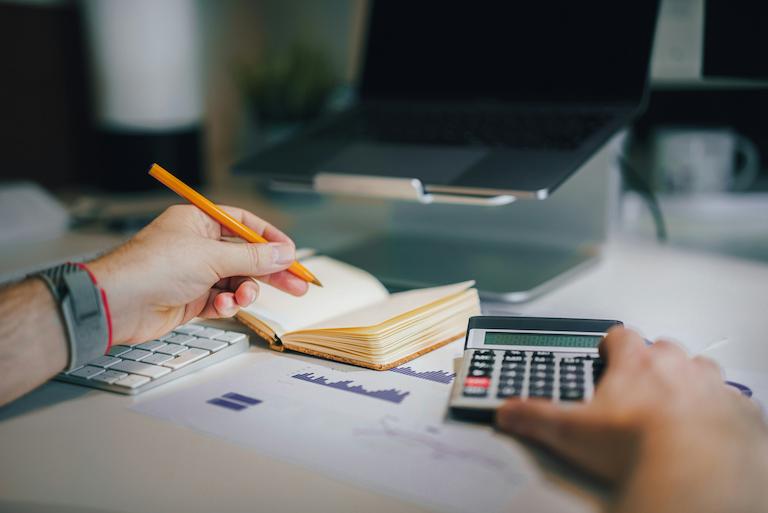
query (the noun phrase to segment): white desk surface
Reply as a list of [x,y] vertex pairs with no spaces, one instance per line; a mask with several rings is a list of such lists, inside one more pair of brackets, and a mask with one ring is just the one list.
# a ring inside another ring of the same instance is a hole
[[[293,464],[271,459],[254,451],[130,411],[131,398],[60,383],[50,383],[0,411],[0,511],[197,512],[255,511],[274,512],[404,512],[427,511],[393,497],[380,495]],[[767,324],[764,313],[768,300],[768,265],[665,248],[651,243],[618,242],[608,244],[603,261],[561,288],[526,305],[510,307],[514,312],[537,315],[616,318],[642,330],[647,337],[669,336],[696,350],[727,338],[731,341],[721,356],[745,366],[756,366],[754,355],[762,352],[762,362],[768,362],[765,349],[757,344]],[[247,357],[230,360],[166,387],[182,386],[219,376],[247,363]]]

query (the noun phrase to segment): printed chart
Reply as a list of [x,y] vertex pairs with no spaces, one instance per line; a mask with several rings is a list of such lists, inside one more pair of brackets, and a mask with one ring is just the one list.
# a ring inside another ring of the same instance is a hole
[[361,385],[353,385],[354,381],[350,380],[331,381],[324,376],[316,376],[311,372],[305,372],[292,375],[291,377],[300,380],[336,389],[400,404],[410,392],[404,392],[397,389],[368,390]]
[[390,369],[390,372],[393,372],[417,378],[450,385],[455,377],[455,373],[441,370],[429,370],[420,372],[415,370],[410,366],[401,366]]

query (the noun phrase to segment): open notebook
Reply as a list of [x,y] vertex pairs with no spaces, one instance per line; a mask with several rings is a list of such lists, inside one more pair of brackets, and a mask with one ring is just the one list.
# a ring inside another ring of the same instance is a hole
[[324,287],[311,287],[305,296],[297,298],[267,286],[262,286],[257,302],[237,313],[237,318],[267,341],[272,349],[280,351],[288,349],[347,363],[380,370],[389,369],[439,347],[464,335],[469,317],[480,313],[479,298],[473,281],[437,287],[390,294],[378,280],[365,271],[325,256],[316,256],[301,262],[323,281]]

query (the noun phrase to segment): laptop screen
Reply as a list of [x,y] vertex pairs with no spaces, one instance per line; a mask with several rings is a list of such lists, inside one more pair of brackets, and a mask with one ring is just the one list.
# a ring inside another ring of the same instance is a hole
[[477,1],[470,2],[380,0],[375,2],[371,10],[361,85],[361,97],[371,99],[408,99],[510,101],[595,101],[640,103],[646,83],[658,5],[656,0],[624,1]]

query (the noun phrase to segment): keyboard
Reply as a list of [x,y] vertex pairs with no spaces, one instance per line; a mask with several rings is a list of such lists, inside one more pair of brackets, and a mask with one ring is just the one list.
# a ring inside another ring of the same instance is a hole
[[96,359],[83,366],[58,375],[55,379],[66,382],[124,394],[135,395],[239,354],[247,351],[249,347],[248,336],[244,333],[223,330],[198,324],[189,323],[178,327],[166,335],[147,342],[133,345],[116,345],[111,347],[107,354]]
[[497,108],[461,109],[420,108],[406,109],[390,106],[386,108],[367,106],[354,111],[348,116],[318,131],[317,136],[338,139],[370,139],[384,142],[406,144],[426,144],[460,146],[481,146],[523,148],[552,148],[571,150],[578,148],[586,139],[613,119],[611,114],[594,112],[570,112]]

